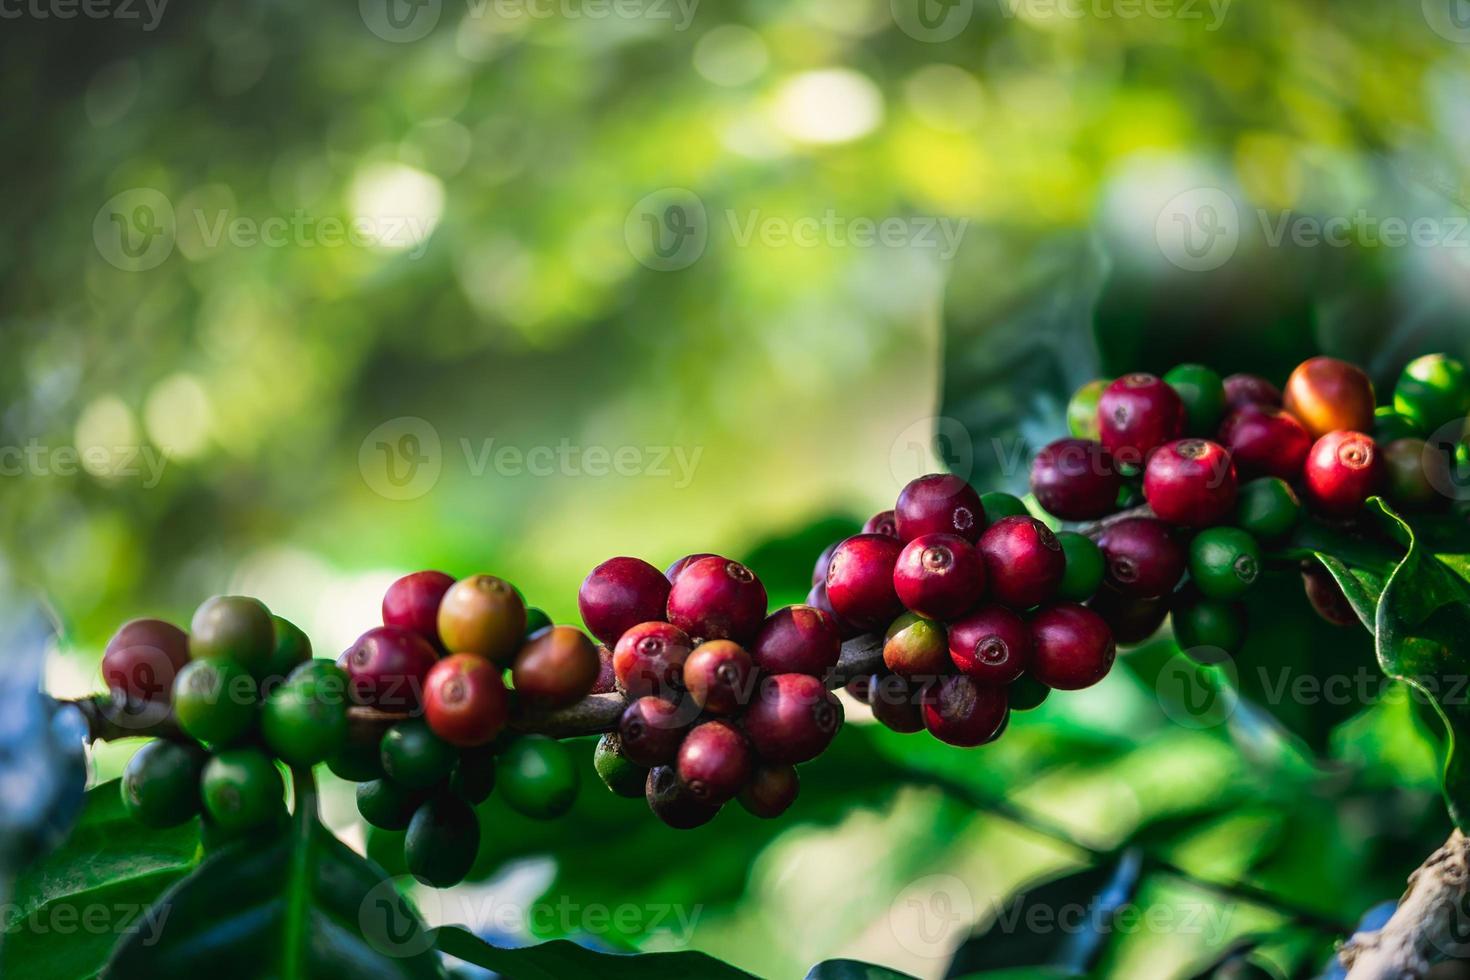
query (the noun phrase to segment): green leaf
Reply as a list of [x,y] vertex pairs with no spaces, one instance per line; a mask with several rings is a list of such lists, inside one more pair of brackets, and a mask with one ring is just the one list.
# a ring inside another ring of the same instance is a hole
[[147,938],[162,926],[151,909],[156,898],[192,868],[199,849],[198,821],[163,830],[148,829],[131,818],[122,802],[118,780],[111,780],[88,791],[83,811],[65,844],[16,880],[4,923],[6,933],[0,951],[4,974],[16,976],[91,977],[100,970],[119,937],[132,933]]
[[721,962],[703,953],[688,951],[630,955],[596,952],[562,939],[527,947],[509,948],[492,946],[461,927],[444,927],[437,930],[437,944],[440,951],[469,963],[518,980],[562,980],[567,977],[597,977],[601,980],[658,980],[662,978],[699,978],[703,980],[751,980],[752,975]]
[[838,959],[825,961],[814,966],[807,974],[805,980],[915,980],[911,976],[882,966],[851,960]]

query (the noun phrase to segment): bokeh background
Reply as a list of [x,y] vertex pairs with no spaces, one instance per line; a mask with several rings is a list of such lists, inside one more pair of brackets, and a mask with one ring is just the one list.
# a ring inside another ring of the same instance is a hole
[[[506,575],[559,621],[576,622],[576,584],[603,557],[634,553],[661,565],[694,550],[747,557],[781,603],[800,600],[814,555],[921,473],[958,459],[984,489],[1024,480],[1024,451],[987,452],[992,436],[1049,439],[1070,386],[1104,372],[1198,360],[1277,373],[1316,349],[1360,357],[1381,380],[1425,349],[1464,348],[1470,252],[1464,205],[1470,192],[1470,11],[1459,3],[1058,0],[749,0],[430,0],[311,5],[171,2],[72,10],[61,3],[29,5],[0,31],[7,206],[1,211],[0,542],[7,579],[46,604],[60,627],[47,684],[59,696],[96,690],[99,649],[122,619],[155,614],[183,622],[207,594],[248,591],[305,628],[327,656],[373,624],[384,585],[415,567]],[[1266,877],[1341,924],[1386,896],[1444,832],[1430,734],[1402,699],[1336,711],[1180,725],[1142,669],[1039,713],[982,756],[903,741],[855,721],[780,828],[732,816],[686,838],[669,837],[635,806],[596,797],[569,818],[537,829],[505,813],[471,896],[700,907],[694,929],[590,930],[614,948],[692,945],[766,976],[797,976],[815,959],[846,954],[938,977],[956,946],[1016,884],[1087,857],[998,817],[984,800],[1018,799],[1104,850],[1155,820],[1235,806],[1170,846],[1225,878],[1277,856]],[[1317,956],[1325,930],[1242,905],[1217,940],[1153,933],[1109,956],[1117,974],[1191,962],[1248,933]],[[902,917],[945,891],[955,911],[934,934]],[[350,841],[369,848],[340,791],[329,816]],[[107,746],[93,760],[98,779],[117,774],[132,746]],[[1304,856],[1332,846],[1356,858],[1315,864]],[[1423,232],[1395,245],[1392,220]],[[531,938],[512,920],[498,938]]]

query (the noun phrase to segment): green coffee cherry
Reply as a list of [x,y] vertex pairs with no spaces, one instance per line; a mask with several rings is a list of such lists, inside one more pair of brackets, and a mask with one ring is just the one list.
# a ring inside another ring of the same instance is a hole
[[425,799],[426,791],[407,787],[385,778],[360,783],[356,788],[356,803],[359,812],[367,823],[382,830],[399,831],[407,828],[415,812]]
[[1195,596],[1180,600],[1171,611],[1171,623],[1177,644],[1185,652],[1204,647],[1215,648],[1233,655],[1241,649],[1246,639],[1246,622],[1244,610],[1241,604]]
[[266,676],[273,678],[285,678],[300,665],[305,663],[311,659],[312,651],[310,640],[303,631],[287,620],[277,615],[271,615],[274,639],[272,651],[266,670]]
[[149,827],[160,828],[178,825],[198,815],[201,811],[200,778],[207,756],[203,749],[196,745],[156,739],[146,744],[132,756],[121,779],[121,793],[125,807],[134,818]]
[[383,777],[379,744],[374,742],[349,742],[325,761],[329,770],[339,778],[349,782],[360,783]]
[[981,494],[981,501],[987,525],[992,525],[1003,518],[1013,516],[1029,516],[1029,511],[1023,501],[1014,495],[997,491]]
[[1067,408],[1067,420],[1069,430],[1072,436],[1084,439],[1095,440],[1099,439],[1098,404],[1102,393],[1111,382],[1111,379],[1098,379],[1081,386],[1072,397]]
[[599,739],[593,757],[594,767],[605,786],[616,795],[629,798],[640,798],[644,796],[648,770],[633,763],[622,754],[620,735],[616,733],[606,733]]
[[1177,392],[1184,403],[1187,415],[1187,432],[1192,435],[1213,436],[1225,411],[1226,401],[1223,380],[1217,372],[1205,366],[1197,364],[1182,364],[1166,373],[1163,380]]
[[462,881],[472,868],[479,849],[481,835],[478,822],[470,805],[452,794],[442,794],[419,806],[409,823],[404,841],[404,853],[408,870],[419,881],[437,888],[450,887]]
[[1006,690],[1009,709],[1015,711],[1033,710],[1043,704],[1051,692],[1049,687],[1027,674],[1023,675],[1008,686]]
[[1401,374],[1394,391],[1394,410],[1413,421],[1420,437],[1429,436],[1445,426],[1470,416],[1470,373],[1463,362],[1444,354],[1430,354],[1418,358],[1408,364]]
[[516,739],[501,758],[499,768],[500,795],[511,808],[526,816],[538,819],[549,819],[560,816],[569,810],[576,797],[579,784],[578,772],[569,749],[558,741],[542,736],[528,736]]
[[526,628],[523,635],[528,638],[553,623],[546,612],[536,607],[528,607],[526,613]]
[[255,723],[258,700],[258,690],[255,678],[231,660],[195,660],[188,663],[176,676],[173,691],[173,703],[176,720],[183,731],[197,740],[214,744],[224,744],[237,740],[249,732]]
[[1062,548],[1065,559],[1064,575],[1056,593],[1060,598],[1080,602],[1092,597],[1101,586],[1105,572],[1105,561],[1100,549],[1092,539],[1077,532],[1061,531],[1055,535]]
[[489,798],[496,784],[497,764],[495,751],[489,745],[462,751],[450,781],[450,791],[473,806],[477,806]]
[[407,787],[423,789],[433,786],[450,775],[458,756],[457,749],[435,736],[423,720],[414,719],[397,724],[384,735],[381,744],[381,758],[383,770],[389,778]]
[[1240,487],[1233,521],[1238,527],[1263,540],[1271,541],[1285,536],[1297,525],[1301,511],[1301,503],[1296,493],[1285,481],[1275,477],[1265,477],[1246,482]]
[[274,622],[267,608],[257,599],[239,596],[214,596],[198,606],[191,623],[189,645],[191,658],[215,660],[227,659],[244,668],[259,680],[268,676],[276,643]]
[[201,783],[204,806],[211,819],[227,832],[247,830],[264,825],[278,817],[284,807],[284,783],[280,772],[270,758],[256,748],[226,750],[217,754],[204,766]]
[[297,667],[279,687],[266,698],[261,715],[261,729],[266,743],[278,757],[293,765],[308,766],[321,762],[338,752],[346,743],[348,732],[347,705],[348,677],[344,671],[328,660],[309,661]]
[[1388,406],[1381,406],[1376,409],[1372,436],[1380,446],[1400,439],[1419,437],[1418,427],[1412,419],[1398,413]]
[[1235,527],[1217,527],[1200,532],[1191,543],[1189,561],[1191,577],[1199,591],[1209,598],[1232,599],[1244,594],[1258,580],[1261,570],[1261,557],[1258,542],[1248,533]]

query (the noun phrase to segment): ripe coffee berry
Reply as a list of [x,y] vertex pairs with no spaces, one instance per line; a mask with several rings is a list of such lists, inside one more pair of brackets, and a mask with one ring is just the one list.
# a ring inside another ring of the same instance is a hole
[[651,812],[670,828],[682,830],[693,829],[710,821],[718,814],[720,807],[698,800],[682,782],[673,766],[661,765],[649,770],[645,785],[645,797]]
[[1114,639],[1108,625],[1099,614],[1081,605],[1062,603],[1043,609],[1031,618],[1030,628],[1032,644],[1030,673],[1037,680],[1053,689],[1076,690],[1091,686],[1107,675],[1114,661],[1116,652]]
[[[679,558],[665,570],[665,576],[671,584],[676,581],[686,567],[702,558],[720,557],[711,553],[696,553]],[[642,791],[640,785],[640,796]]]
[[985,516],[987,527],[1006,517],[1017,516],[1029,516],[1030,512],[1023,501],[1019,498],[1011,494],[997,491],[991,491],[981,495],[982,508]]
[[962,478],[948,474],[931,474],[911,480],[900,493],[894,510],[898,539],[906,543],[923,534],[942,533],[955,534],[973,543],[984,529],[984,512],[978,493]]
[[1193,527],[1203,527],[1218,523],[1231,514],[1237,497],[1237,476],[1230,455],[1218,444],[1200,439],[1187,439],[1166,444],[1151,455],[1145,471],[1144,492],[1149,505],[1160,518],[1171,523]]
[[428,673],[425,684],[424,703],[426,722],[437,736],[452,745],[463,748],[485,745],[496,737],[504,727],[508,715],[509,701],[502,677],[502,668],[488,660],[475,654],[452,654],[435,664]]
[[693,647],[691,639],[683,630],[667,622],[655,621],[638,624],[626,630],[617,642],[612,661],[618,687],[628,698],[656,695],[673,698],[682,684],[684,663]]
[[864,628],[855,625],[838,615],[830,602],[825,581],[813,586],[808,592],[805,604],[814,608],[830,616],[837,625],[841,637],[845,640],[858,636],[865,632]]
[[948,744],[963,747],[973,747],[992,741],[1002,732],[1008,717],[1008,707],[1004,688],[984,685],[965,675],[955,675],[940,678],[926,686],[921,695],[921,709],[925,726],[931,735]]
[[194,659],[227,659],[244,668],[259,680],[265,676],[274,646],[274,626],[268,609],[255,598],[237,596],[214,596],[198,607],[191,622],[189,640],[190,656]]
[[1261,557],[1258,544],[1252,536],[1239,528],[1221,527],[1202,532],[1191,542],[1189,552],[1189,569],[1194,585],[1207,597],[1217,599],[1232,599],[1241,596],[1254,585],[1261,573]]
[[1240,651],[1246,639],[1246,623],[1244,609],[1240,604],[1197,596],[1190,596],[1177,602],[1170,617],[1176,643],[1185,652],[1202,649],[1219,650],[1232,655]]
[[512,669],[512,681],[518,696],[534,706],[559,707],[574,703],[587,695],[597,679],[600,667],[596,646],[582,631],[570,626],[554,626],[526,643],[516,655]]
[[708,557],[692,563],[681,572],[667,598],[667,619],[691,636],[706,639],[730,639],[744,643],[753,638],[766,614],[767,596],[765,588],[753,572],[743,564],[718,557]]
[[1351,626],[1359,624],[1359,618],[1343,591],[1329,572],[1315,559],[1304,560],[1301,567],[1304,591],[1313,609],[1324,621],[1337,626]]
[[1398,413],[1410,419],[1419,433],[1429,437],[1439,429],[1452,423],[1459,424],[1470,412],[1470,370],[1460,361],[1443,354],[1431,354],[1417,358],[1406,366],[1398,379],[1394,393],[1394,407]]
[[385,626],[368,630],[343,653],[337,663],[348,673],[351,699],[358,704],[394,711],[409,711],[419,707],[425,678],[438,658],[435,649],[420,635],[397,627]]
[[1065,573],[1065,558],[1060,545],[1052,531],[1039,521],[1029,517],[1009,517],[986,529],[977,546],[983,560],[991,597],[999,602],[1017,609],[1029,608],[1046,600],[1054,594]]
[[1096,379],[1085,384],[1075,392],[1068,404],[1066,413],[1069,433],[1079,439],[1095,441],[1099,438],[1098,415],[1098,405],[1102,394],[1113,379]]
[[154,828],[176,826],[199,814],[201,807],[199,784],[202,769],[208,757],[206,751],[195,745],[158,739],[146,744],[133,755],[126,767],[121,782],[121,793],[125,808],[137,821]]
[[1103,517],[1116,509],[1123,483],[1114,460],[1100,443],[1078,439],[1060,439],[1044,447],[1033,460],[1030,473],[1031,490],[1044,510],[1064,520],[1089,520]]
[[825,585],[832,556],[845,538],[830,543],[821,553],[815,563],[812,576],[812,586]]
[[1269,541],[1282,537],[1294,528],[1300,516],[1301,504],[1294,490],[1284,480],[1273,477],[1264,477],[1241,485],[1233,520],[1235,524],[1256,537]]
[[1165,373],[1164,380],[1179,396],[1185,407],[1186,417],[1186,432],[1196,435],[1212,435],[1225,410],[1226,398],[1223,382],[1219,374],[1209,367],[1198,364],[1182,364]]
[[1430,446],[1421,439],[1398,439],[1382,447],[1385,476],[1384,485],[1389,498],[1397,505],[1408,510],[1425,510],[1448,499],[1442,490],[1455,487],[1447,456],[1440,449]]
[[894,570],[903,547],[897,540],[876,534],[859,534],[842,542],[832,557],[828,571],[827,596],[837,616],[859,628],[870,630],[884,626],[904,609],[894,587]]
[[525,634],[526,608],[523,600],[509,582],[491,575],[477,574],[457,582],[446,591],[439,607],[437,624],[440,640],[449,652],[474,653],[499,663],[506,663],[518,648]]
[[672,701],[657,697],[645,696],[630,703],[624,711],[619,722],[618,731],[624,755],[638,766],[650,767],[672,762],[694,713]]
[[102,674],[108,689],[135,700],[164,703],[169,700],[176,675],[189,662],[189,640],[187,634],[172,624],[157,619],[137,619],[124,624],[107,643],[102,659]]
[[1310,451],[1304,471],[1304,489],[1307,500],[1316,510],[1331,516],[1345,518],[1356,514],[1369,496],[1379,491],[1384,475],[1384,465],[1376,443],[1369,436],[1354,431],[1333,431],[1321,437]]
[[599,659],[599,670],[597,678],[589,693],[594,694],[602,694],[613,693],[618,689],[613,660],[613,653],[605,644],[598,644],[597,651]]
[[1283,404],[1286,410],[1299,419],[1313,437],[1319,439],[1330,432],[1341,430],[1367,432],[1373,427],[1376,403],[1373,386],[1366,373],[1352,364],[1329,357],[1314,357],[1300,364],[1291,375],[1284,390]]
[[439,644],[437,623],[439,607],[444,595],[454,584],[454,577],[439,571],[427,570],[412,573],[397,579],[387,590],[382,601],[382,620],[384,625],[397,627],[418,633],[433,644]]
[[671,586],[670,580],[647,562],[631,557],[616,557],[599,564],[588,575],[579,589],[578,602],[581,617],[588,630],[603,643],[615,646],[623,632],[640,623],[664,619]]
[[982,607],[960,621],[950,624],[948,634],[948,651],[951,659],[960,672],[983,684],[995,686],[1005,685],[1017,679],[1026,670],[1030,657],[1031,639],[1026,623],[1015,613],[1003,606],[990,605]]
[[743,716],[742,723],[746,734],[755,750],[765,761],[773,763],[798,764],[811,760],[827,748],[842,723],[842,705],[817,678],[799,673],[768,676],[760,686],[757,697]]
[[753,694],[755,673],[750,656],[744,648],[731,640],[710,640],[696,647],[685,662],[683,669],[683,682],[695,704],[706,711],[716,714],[732,714],[748,702]]
[[911,612],[896,618],[886,631],[883,655],[885,666],[896,674],[908,677],[928,677],[949,671],[947,634],[943,626]]
[[1149,640],[1158,630],[1168,616],[1169,606],[1167,597],[1145,598],[1126,596],[1105,584],[1087,604],[1089,608],[1103,617],[1114,637],[1116,643],[1121,646],[1134,646]]
[[1251,406],[1230,414],[1221,427],[1219,437],[1242,472],[1251,475],[1269,475],[1291,480],[1299,474],[1313,440],[1299,420],[1283,410],[1257,406]]
[[1101,533],[1098,543],[1106,561],[1106,583],[1125,595],[1140,598],[1154,598],[1168,594],[1179,581],[1186,568],[1186,552],[1175,538],[1171,527],[1162,521],[1150,518],[1129,518],[1112,525]]
[[735,797],[745,785],[751,774],[753,760],[751,751],[745,737],[729,722],[716,720],[699,724],[689,731],[678,750],[675,767],[681,781],[696,799],[708,804],[719,805]]
[[[924,727],[920,702],[920,693],[923,683],[895,674],[882,674],[869,676],[869,705],[874,718],[890,730],[906,734],[922,731]],[[924,682],[934,679],[935,675],[927,675]]]
[[1154,449],[1181,436],[1186,422],[1185,407],[1178,393],[1160,378],[1146,373],[1133,373],[1121,377],[1107,387],[1100,398],[1098,413],[1100,440],[1114,458],[1125,465],[1141,466]]
[[1235,374],[1225,378],[1223,384],[1228,409],[1234,411],[1248,406],[1281,407],[1283,399],[1280,389],[1264,378],[1248,374]]
[[[894,570],[894,588],[903,606],[930,619],[946,620],[956,618],[975,605],[982,595],[986,581],[986,570],[980,554],[966,539],[950,534],[926,534],[916,537],[903,547]],[[1030,518],[1009,518],[1006,520],[1030,520]]]
[[1100,549],[1091,538],[1077,532],[1063,531],[1055,534],[1065,557],[1065,571],[1056,591],[1059,598],[1080,602],[1092,597],[1101,586],[1105,573],[1105,562]]
[[836,619],[828,613],[810,605],[794,605],[777,610],[764,621],[751,648],[751,658],[756,667],[767,674],[790,673],[804,673],[823,677],[838,661],[841,652],[842,634]]
[[602,735],[596,746],[593,759],[595,770],[605,785],[616,795],[627,798],[643,797],[648,769],[635,765],[622,751],[620,735],[610,732]]
[[878,513],[869,518],[862,527],[861,532],[879,534],[891,537],[898,538],[898,534],[894,510],[886,510]]
[[794,803],[799,791],[799,777],[795,766],[760,764],[755,767],[747,784],[738,797],[741,806],[753,815],[763,819],[772,819],[781,815]]

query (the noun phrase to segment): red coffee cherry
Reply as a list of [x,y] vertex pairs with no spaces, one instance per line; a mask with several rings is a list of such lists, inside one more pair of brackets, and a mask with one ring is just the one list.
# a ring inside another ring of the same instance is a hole
[[1222,425],[1219,434],[1221,443],[1228,449],[1241,472],[1251,476],[1274,476],[1293,482],[1299,474],[1312,444],[1312,438],[1300,421],[1283,410],[1259,406],[1249,406],[1230,414]]
[[963,747],[973,747],[992,741],[1003,732],[1009,711],[1004,688],[979,684],[974,679],[964,675],[955,675],[941,678],[926,686],[921,695],[922,714],[925,726],[931,735],[948,744]]
[[1026,671],[1031,653],[1031,640],[1027,625],[1014,611],[998,605],[987,605],[949,627],[949,655],[954,665],[962,673],[985,685],[1000,686],[1014,681]]
[[1324,621],[1336,626],[1355,626],[1360,622],[1354,609],[1339,585],[1329,572],[1314,559],[1302,561],[1301,568],[1304,591],[1313,609]]
[[560,707],[574,703],[587,695],[596,681],[600,668],[596,647],[581,630],[570,626],[553,626],[539,632],[521,648],[513,663],[512,679],[517,695],[531,705],[542,707]]
[[1309,503],[1318,511],[1331,516],[1344,518],[1353,516],[1360,510],[1367,499],[1379,490],[1384,476],[1384,464],[1376,443],[1371,437],[1357,431],[1335,431],[1322,436],[1314,445],[1308,456],[1303,475],[1305,495]]
[[883,655],[885,666],[896,674],[908,677],[927,677],[949,672],[948,645],[946,630],[943,625],[910,612],[900,616],[886,629]]
[[[871,675],[869,679],[869,703],[874,719],[892,731],[904,734],[916,733],[924,729],[920,695],[922,684],[896,674]],[[925,682],[934,679],[937,675],[930,675]]]
[[1169,614],[1169,597],[1142,598],[1124,595],[1112,587],[1104,586],[1086,605],[1099,614],[1107,622],[1117,644],[1121,646],[1131,646],[1143,643],[1155,635]]
[[420,634],[396,627],[384,626],[365,631],[339,658],[338,665],[348,672],[350,695],[356,703],[385,710],[412,711],[420,706],[424,683],[428,672],[438,660],[438,653]]
[[1171,527],[1163,521],[1150,518],[1129,518],[1112,525],[1101,533],[1098,543],[1106,561],[1108,584],[1128,597],[1155,598],[1171,592],[1184,573],[1187,562],[1187,552],[1175,538]]
[[712,805],[719,805],[735,797],[748,782],[752,771],[753,755],[744,736],[730,723],[718,719],[695,726],[684,738],[676,756],[676,770],[682,783],[697,800]]
[[691,636],[707,639],[730,639],[743,643],[753,638],[766,614],[767,594],[763,585],[753,572],[742,564],[719,557],[707,557],[686,566],[668,594],[666,618]]
[[862,533],[872,533],[885,535],[897,539],[898,533],[894,510],[885,510],[874,515],[865,522],[862,528]]
[[691,564],[703,558],[720,557],[711,553],[696,553],[679,558],[665,570],[665,576],[671,584],[676,581],[683,570]]
[[1366,373],[1354,365],[1331,357],[1314,357],[1299,365],[1288,380],[1284,393],[1283,403],[1286,410],[1298,418],[1313,437],[1319,439],[1330,432],[1342,430],[1362,432],[1371,431],[1374,423],[1376,402],[1373,386]]
[[625,631],[614,649],[612,661],[618,688],[629,698],[656,695],[672,698],[681,686],[685,661],[693,648],[692,640],[683,630],[669,623],[656,621],[638,624]]
[[811,605],[794,605],[777,610],[765,620],[751,648],[751,658],[756,667],[768,674],[801,673],[822,677],[837,663],[841,653],[842,635],[836,619],[831,614]]
[[455,583],[454,577],[440,571],[426,570],[412,573],[399,578],[386,590],[381,606],[382,624],[416,632],[437,646],[440,644],[437,622],[439,607],[444,595]]
[[1030,478],[1032,491],[1044,510],[1060,519],[1075,521],[1097,519],[1115,511],[1123,482],[1113,458],[1099,442],[1065,437],[1043,448],[1033,459]]
[[843,713],[841,704],[817,678],[802,674],[784,674],[767,677],[760,686],[758,695],[742,718],[744,730],[756,752],[768,763],[800,764],[815,758],[829,745],[842,723]]
[[692,719],[692,712],[667,699],[651,696],[645,696],[634,701],[626,707],[619,721],[618,731],[624,755],[637,766],[651,767],[672,762]]
[[831,558],[844,539],[840,539],[828,545],[820,554],[814,566],[811,585],[825,585]]
[[469,748],[487,744],[501,732],[508,717],[509,699],[502,677],[503,668],[478,655],[458,653],[440,660],[429,671],[425,681],[424,705],[426,721],[435,735],[452,745]]
[[984,562],[976,548],[963,538],[949,534],[927,534],[916,537],[903,547],[894,570],[894,588],[904,607],[931,619],[946,620],[957,618],[977,603],[983,594],[986,578]]
[[1032,652],[1030,674],[1047,687],[1060,690],[1078,690],[1095,684],[1109,672],[1116,655],[1115,641],[1104,619],[1094,611],[1078,604],[1062,603],[1041,610],[1031,619]]
[[860,628],[871,630],[883,627],[904,609],[894,587],[893,572],[903,547],[897,540],[876,534],[859,534],[842,542],[834,554],[829,567],[827,583],[827,597],[838,617]]
[[1269,408],[1279,408],[1282,404],[1283,398],[1281,390],[1269,381],[1257,375],[1238,373],[1225,378],[1223,382],[1228,409],[1237,410],[1250,406],[1259,406]]
[[911,480],[900,493],[894,510],[898,539],[906,543],[923,534],[941,533],[954,534],[974,543],[985,528],[984,510],[978,494],[965,480],[951,474],[931,474]]
[[837,614],[830,601],[825,581],[813,585],[809,591],[806,600],[806,605],[813,607],[830,616],[836,623],[843,641],[863,634],[866,630],[849,622]]
[[1047,600],[1054,594],[1065,572],[1065,556],[1055,536],[1046,525],[1030,517],[1015,516],[1005,518],[988,528],[979,541],[978,548],[984,562],[991,597],[999,602],[1017,609],[1025,609]]
[[1229,453],[1219,444],[1200,439],[1185,439],[1166,444],[1151,456],[1146,468],[1143,487],[1146,500],[1158,517],[1171,523],[1191,527],[1204,527],[1219,523],[1228,518],[1234,509],[1238,488],[1236,470]]
[[695,828],[709,822],[718,814],[720,806],[708,804],[696,798],[679,778],[674,766],[661,764],[649,770],[645,786],[646,799],[650,809],[661,821],[673,829],[686,830]]
[[613,662],[613,653],[605,644],[599,644],[597,648],[599,660],[599,670],[597,679],[589,693],[594,694],[614,693],[617,689],[616,674]]
[[697,646],[685,662],[683,669],[683,681],[691,697],[700,708],[715,714],[732,714],[750,701],[755,688],[755,672],[750,656],[744,648],[730,640],[711,640]]
[[614,647],[624,631],[640,623],[664,619],[666,605],[671,587],[669,579],[651,564],[634,557],[615,557],[598,565],[588,574],[579,591],[578,600],[580,615],[588,630],[603,643]]
[[799,774],[794,766],[761,764],[755,767],[748,783],[738,796],[739,803],[754,816],[764,819],[772,819],[781,815],[794,803],[799,791]]
[[1104,390],[1099,402],[1098,416],[1101,441],[1115,460],[1131,466],[1141,466],[1155,448],[1182,436],[1186,421],[1185,407],[1177,392],[1160,378],[1148,373],[1132,373],[1117,379]]
[[107,643],[102,659],[101,672],[109,691],[118,692],[133,700],[165,704],[169,702],[176,675],[190,660],[187,634],[177,626],[158,619],[137,619],[122,625]]

